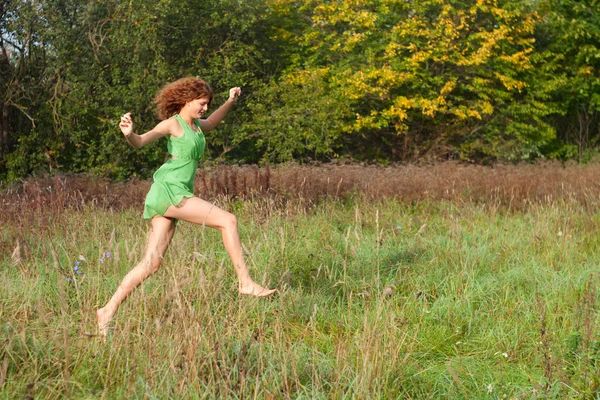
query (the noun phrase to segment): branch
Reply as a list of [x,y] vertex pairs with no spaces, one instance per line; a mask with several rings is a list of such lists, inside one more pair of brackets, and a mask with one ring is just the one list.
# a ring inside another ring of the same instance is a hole
[[5,37],[3,37],[2,40],[18,50],[22,53],[24,53],[24,48],[11,41]]
[[5,57],[6,61],[6,65],[7,63],[9,70],[10,68],[11,54],[6,49],[3,38],[1,36],[0,39],[0,50],[1,54]]
[[26,108],[22,106],[11,101],[10,101],[6,104],[11,105],[18,109],[30,120],[32,124],[32,128],[34,128],[36,127],[34,118],[33,118],[27,113]]
[[[239,146],[241,143],[240,141],[240,143],[229,146],[226,146],[220,154],[219,157],[223,157],[223,156]],[[260,136],[259,132],[254,134],[251,134],[246,137],[244,137],[242,141],[247,140],[251,138]]]

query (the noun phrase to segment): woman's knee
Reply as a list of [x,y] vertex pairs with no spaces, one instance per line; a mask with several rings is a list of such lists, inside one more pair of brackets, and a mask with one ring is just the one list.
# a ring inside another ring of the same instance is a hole
[[226,213],[222,221],[223,228],[226,230],[237,230],[238,224],[237,218],[234,214],[228,213]]
[[154,261],[148,265],[148,269],[149,275],[151,275],[155,273],[159,270],[161,265],[161,261],[159,259],[158,261]]
[[162,257],[161,257],[156,254],[151,254],[153,255],[148,255],[145,260],[144,265],[145,268],[147,273],[147,276],[151,275],[155,273],[159,270],[162,263]]

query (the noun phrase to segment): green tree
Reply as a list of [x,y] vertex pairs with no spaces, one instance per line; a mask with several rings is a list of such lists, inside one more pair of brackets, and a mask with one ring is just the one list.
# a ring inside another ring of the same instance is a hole
[[[36,129],[19,128],[20,140],[11,150],[6,164],[13,178],[32,172],[35,166],[28,163],[27,155],[40,158],[43,162],[67,171],[90,171],[121,178],[135,174],[149,175],[165,156],[165,143],[157,143],[138,150],[130,149],[122,138],[117,126],[120,115],[128,110],[133,113],[138,131],[145,131],[158,122],[151,99],[163,84],[184,76],[199,76],[205,79],[217,90],[215,104],[225,101],[229,87],[241,85],[250,96],[263,80],[267,80],[277,67],[269,64],[273,56],[262,56],[271,49],[264,42],[269,40],[262,25],[268,8],[262,1],[198,0],[146,2],[141,0],[100,2],[79,0],[60,0],[51,2],[32,3],[31,7],[46,29],[32,42],[47,56],[47,62],[39,65],[40,71],[23,73],[26,77],[39,76],[47,96],[35,97],[43,107],[35,110],[30,104],[23,105],[22,111],[30,113]],[[240,146],[234,143],[246,118],[247,104],[243,101],[223,126],[208,138],[211,156],[239,155]],[[25,6],[20,6],[11,13],[10,23],[3,24],[3,38],[11,37],[29,17]]]
[[51,57],[47,52],[46,34],[49,22],[39,12],[42,7],[41,3],[35,0],[19,1],[0,1],[0,108],[2,112],[0,143],[0,174],[9,170],[13,171],[12,176],[14,178],[41,167],[53,167],[48,162],[50,151],[47,137],[40,137],[36,140],[27,134],[31,132],[42,132],[46,124],[38,119],[38,114],[43,114],[47,97],[46,83],[49,78],[47,68]]
[[560,104],[560,113],[550,120],[556,128],[560,141],[551,149],[555,154],[566,158],[576,156],[582,161],[590,149],[597,146],[600,136],[600,3],[594,1],[546,0],[540,4],[544,19],[539,28],[540,46],[539,53],[544,54],[547,61],[546,68],[551,68],[554,76],[554,97],[556,102]]

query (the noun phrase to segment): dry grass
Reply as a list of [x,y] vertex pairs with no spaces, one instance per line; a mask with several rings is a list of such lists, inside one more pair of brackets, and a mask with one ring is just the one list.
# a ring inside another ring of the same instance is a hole
[[[556,201],[568,201],[580,204],[589,209],[595,208],[600,202],[600,164],[580,165],[574,164],[566,165],[548,162],[534,165],[505,165],[490,167],[449,163],[427,166],[402,165],[386,167],[351,165],[281,166],[260,168],[256,166],[224,166],[199,169],[194,190],[201,198],[212,199],[224,196],[229,199],[266,197],[278,199],[280,203],[300,201],[309,204],[326,199],[341,199],[358,195],[367,201],[394,198],[411,203],[425,200],[464,203],[485,203],[501,208],[520,211],[534,204],[552,204]],[[134,180],[116,183],[104,178],[91,177],[84,175],[57,175],[27,179],[17,184],[0,187],[1,218],[5,221],[17,221],[21,215],[41,215],[44,209],[80,209],[90,204],[107,209],[119,210],[142,207],[145,195],[151,184],[151,180]]]
[[[580,206],[591,212],[600,206],[600,164],[577,165],[549,162],[540,164],[502,165],[489,167],[451,163],[424,166],[400,165],[386,167],[336,164],[305,166],[293,165],[269,167],[247,166],[229,166],[207,167],[198,170],[195,185],[195,194],[227,208],[231,200],[241,199],[268,200],[265,209],[282,208],[288,213],[293,209],[306,209],[323,200],[341,200],[357,196],[366,201],[382,200],[393,198],[406,203],[415,203],[423,201],[444,201],[456,204],[483,204],[496,210],[523,211],[538,205],[549,205],[566,201]],[[113,182],[108,179],[81,175],[58,175],[30,178],[11,185],[0,186],[0,221],[14,225],[44,228],[55,224],[65,210],[82,210],[90,206],[117,211],[129,209],[142,209],[145,196],[152,181],[135,179],[124,182]],[[0,238],[0,251],[7,251],[18,237]]]

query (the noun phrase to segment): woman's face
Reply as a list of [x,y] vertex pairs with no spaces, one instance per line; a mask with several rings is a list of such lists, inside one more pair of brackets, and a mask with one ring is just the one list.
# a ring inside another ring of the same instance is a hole
[[187,107],[189,107],[189,112],[193,118],[197,119],[201,117],[209,108],[210,99],[204,97],[196,99],[191,101],[192,102],[187,103]]

